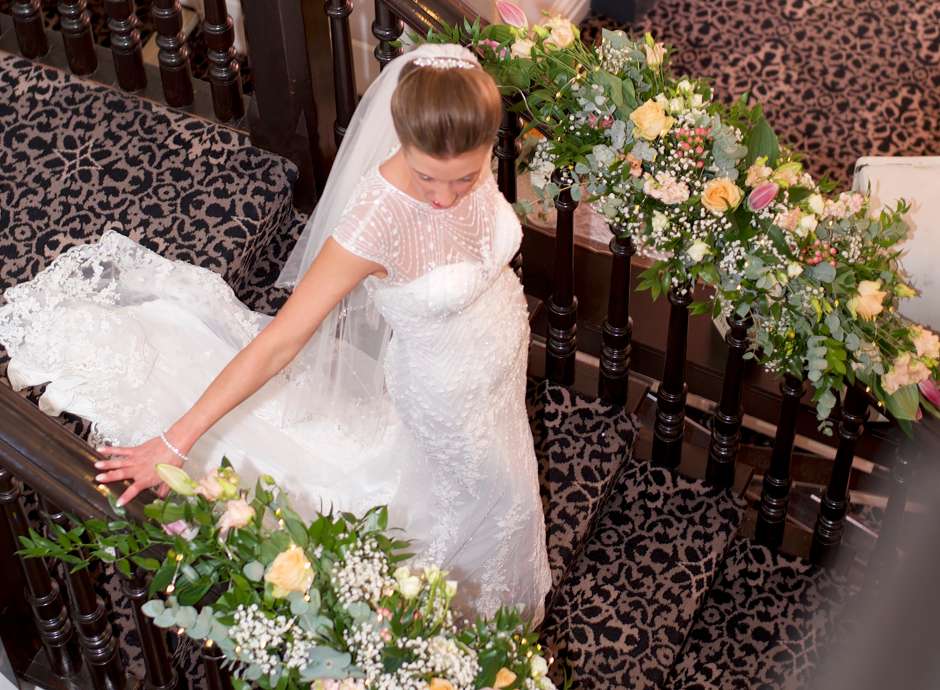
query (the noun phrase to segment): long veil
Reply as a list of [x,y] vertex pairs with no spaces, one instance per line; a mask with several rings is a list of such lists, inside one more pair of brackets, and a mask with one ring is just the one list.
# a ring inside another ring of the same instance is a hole
[[[305,385],[298,385],[286,402],[285,423],[311,418],[330,419],[344,435],[354,439],[373,439],[384,431],[389,409],[385,393],[384,360],[392,330],[378,312],[366,287],[361,284],[348,294],[326,318],[287,374],[315,385],[313,392]],[[390,62],[367,90],[354,113],[336,157],[322,195],[276,282],[281,286],[295,287],[343,217],[365,174],[391,156],[400,144],[391,119],[391,100],[403,68],[417,58],[452,58],[477,63],[474,53],[459,45],[424,44]]]

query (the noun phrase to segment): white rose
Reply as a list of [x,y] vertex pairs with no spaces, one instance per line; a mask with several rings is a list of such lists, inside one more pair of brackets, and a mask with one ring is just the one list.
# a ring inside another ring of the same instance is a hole
[[678,90],[681,92],[690,93],[693,91],[693,87],[692,83],[685,79],[682,79],[677,85]]
[[535,43],[528,39],[519,38],[515,40],[511,47],[511,56],[518,58],[531,58],[531,50],[535,47]]
[[704,102],[703,96],[700,94],[694,94],[691,99],[691,104],[693,108],[700,108],[703,106]]
[[577,30],[571,22],[564,18],[559,16],[555,16],[544,22],[544,26],[551,31],[550,35],[544,40],[544,45],[559,48],[564,48],[571,44],[575,39],[577,35]]
[[681,112],[684,108],[684,100],[679,97],[673,97],[669,102],[669,110],[675,113]]
[[545,659],[541,655],[536,655],[531,659],[530,666],[530,670],[533,678],[538,679],[544,676],[548,673],[548,665]]
[[808,214],[801,217],[799,222],[798,231],[801,236],[803,236],[815,230],[818,224],[818,218],[814,215]]
[[789,262],[787,269],[787,274],[790,278],[794,278],[802,274],[803,270],[802,265],[796,262]]
[[687,254],[694,263],[698,263],[703,259],[705,255],[711,253],[709,246],[703,241],[700,240],[693,243],[687,251]]
[[652,219],[652,226],[654,233],[660,234],[668,228],[669,224],[669,220],[666,215],[659,211],[654,211]]
[[825,202],[821,194],[815,193],[808,197],[807,202],[814,214],[822,215],[825,209]]
[[431,566],[426,566],[424,569],[424,574],[428,582],[432,584],[441,578],[442,572],[438,566],[433,565]]
[[398,588],[404,598],[408,600],[415,598],[420,593],[421,587],[420,577],[411,575],[409,568],[405,565],[395,570],[394,577],[398,584]]

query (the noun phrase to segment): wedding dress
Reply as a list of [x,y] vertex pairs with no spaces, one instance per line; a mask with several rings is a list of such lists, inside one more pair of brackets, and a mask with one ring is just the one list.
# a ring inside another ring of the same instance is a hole
[[[331,507],[360,512],[376,504],[389,504],[391,523],[405,529],[422,561],[438,563],[463,583],[459,601],[467,611],[490,615],[498,605],[522,604],[537,619],[550,582],[536,464],[524,401],[529,326],[521,283],[508,266],[522,239],[519,222],[488,171],[475,188],[450,209],[436,209],[392,186],[375,167],[362,180],[332,237],[348,250],[385,266],[387,278],[367,277],[365,287],[393,333],[384,362],[389,420],[376,438],[349,438],[340,421],[326,416],[290,421],[288,406],[298,390],[315,399],[319,384],[298,360],[214,426],[192,449],[187,470],[195,476],[216,466],[225,454],[247,480],[266,472],[279,480],[304,514]],[[0,313],[0,339],[11,357],[8,375],[15,389],[49,382],[39,404],[48,415],[68,411],[93,421],[95,434],[117,445],[134,445],[154,437],[187,410],[226,363],[271,319],[244,306],[215,272],[165,259],[111,230],[96,243],[72,248],[29,282],[8,289]]]

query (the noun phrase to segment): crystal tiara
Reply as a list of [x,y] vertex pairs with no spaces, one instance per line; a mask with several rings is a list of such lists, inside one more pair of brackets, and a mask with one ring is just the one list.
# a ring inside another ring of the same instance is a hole
[[442,70],[451,69],[472,69],[478,66],[478,64],[465,59],[448,57],[421,57],[414,60],[414,64],[420,67],[429,67]]

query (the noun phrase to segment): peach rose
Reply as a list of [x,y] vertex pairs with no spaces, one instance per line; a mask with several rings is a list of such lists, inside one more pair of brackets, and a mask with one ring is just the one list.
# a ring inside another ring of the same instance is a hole
[[430,682],[428,686],[428,690],[454,690],[453,685],[447,680],[435,677]]
[[531,51],[535,46],[534,42],[528,39],[520,38],[515,40],[511,47],[511,56],[518,58],[531,58]]
[[666,49],[662,43],[654,43],[651,45],[647,42],[644,47],[647,64],[652,68],[658,67],[663,63],[666,53]]
[[668,132],[675,120],[666,114],[664,106],[654,100],[649,100],[631,113],[630,120],[634,123],[637,136],[651,141]]
[[292,546],[279,554],[270,565],[264,577],[265,581],[272,584],[272,595],[276,598],[286,598],[292,591],[304,594],[310,589],[314,579],[314,573],[311,565],[303,549],[296,545]]
[[510,686],[517,678],[516,674],[503,666],[497,673],[492,687],[497,690]]
[[550,35],[544,40],[544,45],[556,48],[564,48],[571,44],[578,35],[578,31],[571,22],[564,18],[559,16],[554,16],[544,22],[543,26],[550,29]]
[[940,338],[933,332],[918,325],[913,325],[910,330],[910,335],[918,356],[930,359],[936,359],[940,358]]
[[706,183],[701,196],[702,205],[713,214],[720,215],[737,207],[743,198],[743,191],[727,178],[716,178]]
[[237,529],[246,526],[255,516],[255,511],[253,507],[246,502],[244,498],[240,498],[235,500],[230,500],[225,503],[225,510],[219,520],[218,525],[220,532],[220,536],[224,536],[230,529]]
[[870,281],[866,280],[859,283],[858,288],[857,295],[850,300],[848,304],[848,308],[852,313],[866,320],[873,320],[873,318],[883,311],[883,301],[887,293],[881,290],[881,281]]
[[881,379],[883,388],[889,395],[894,393],[900,388],[907,385],[918,384],[930,378],[930,371],[921,361],[912,358],[910,353],[902,353],[895,359],[890,370]]

